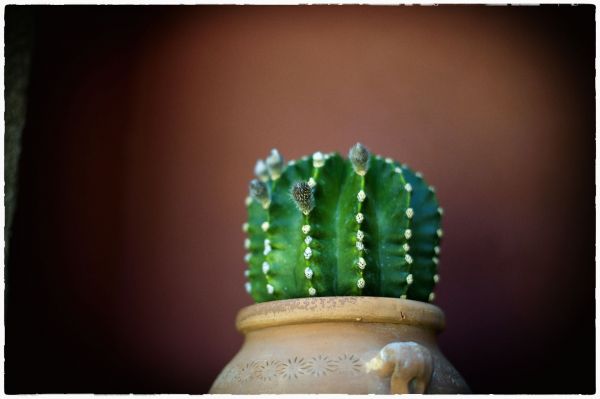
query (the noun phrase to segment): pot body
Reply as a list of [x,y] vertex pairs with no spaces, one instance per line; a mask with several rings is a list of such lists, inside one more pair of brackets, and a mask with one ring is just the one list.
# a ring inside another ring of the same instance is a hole
[[253,394],[270,393],[345,393],[352,394],[429,393],[441,394],[470,392],[464,380],[438,349],[435,336],[444,326],[444,316],[440,309],[432,305],[404,299],[364,297],[322,297],[275,301],[248,306],[239,312],[236,323],[238,330],[245,334],[245,342],[237,354],[218,376],[209,393]]

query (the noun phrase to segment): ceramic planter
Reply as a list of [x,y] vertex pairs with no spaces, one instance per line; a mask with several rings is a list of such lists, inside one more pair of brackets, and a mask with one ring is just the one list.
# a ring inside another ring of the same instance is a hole
[[350,394],[431,393],[441,394],[470,392],[463,378],[441,353],[436,342],[436,334],[444,328],[444,315],[438,307],[425,303],[402,299],[366,297],[322,297],[274,301],[247,306],[237,314],[236,328],[245,335],[245,341],[239,352],[222,371],[212,386],[210,393],[254,394],[267,393],[346,393]]

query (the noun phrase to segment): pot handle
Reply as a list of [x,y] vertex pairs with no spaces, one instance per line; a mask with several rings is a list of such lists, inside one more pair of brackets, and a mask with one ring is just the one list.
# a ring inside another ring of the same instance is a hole
[[375,372],[380,378],[386,378],[391,376],[390,383],[390,394],[422,394],[426,392],[430,381],[433,369],[433,358],[429,350],[425,347],[415,342],[394,342],[388,344],[382,348],[378,354],[366,364],[367,372]]

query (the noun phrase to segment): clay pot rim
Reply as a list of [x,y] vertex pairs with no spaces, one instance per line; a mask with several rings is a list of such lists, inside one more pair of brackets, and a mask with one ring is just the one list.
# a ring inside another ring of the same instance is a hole
[[338,296],[336,297],[322,297],[279,300],[255,304],[242,308],[238,313],[236,320],[236,328],[244,334],[253,331],[269,327],[296,324],[304,324],[324,322],[342,322],[385,323],[411,325],[439,332],[444,329],[445,318],[441,309],[434,305],[418,301],[397,298],[354,296]]

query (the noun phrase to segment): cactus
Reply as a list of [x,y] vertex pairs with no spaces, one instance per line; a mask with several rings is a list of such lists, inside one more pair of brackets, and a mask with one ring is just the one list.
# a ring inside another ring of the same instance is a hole
[[285,163],[277,150],[273,150],[265,161],[259,159],[255,168],[256,179],[250,182],[250,195],[246,200],[248,219],[243,228],[247,235],[245,245],[247,252],[245,259],[248,264],[246,289],[256,302],[312,296],[352,296],[359,295],[393,297],[433,302],[435,285],[440,280],[437,273],[442,232],[440,225],[442,211],[437,202],[434,188],[426,183],[421,174],[388,158],[372,156],[364,146],[357,144],[351,148],[347,160],[336,153],[326,154],[317,151],[312,156]]

